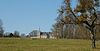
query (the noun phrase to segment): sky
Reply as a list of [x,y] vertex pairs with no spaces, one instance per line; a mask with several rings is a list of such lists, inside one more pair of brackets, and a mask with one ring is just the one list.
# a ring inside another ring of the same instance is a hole
[[33,30],[38,30],[40,26],[40,30],[43,31],[47,32],[51,31],[52,23],[53,25],[57,16],[57,10],[60,6],[61,5],[63,0],[0,0],[0,19],[2,20],[3,24],[3,25],[5,32],[14,32],[16,30],[20,32],[20,33],[24,33],[27,34]]

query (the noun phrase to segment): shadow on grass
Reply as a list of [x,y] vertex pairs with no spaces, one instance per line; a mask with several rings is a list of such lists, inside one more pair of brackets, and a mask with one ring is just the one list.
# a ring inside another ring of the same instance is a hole
[[96,49],[100,49],[100,47],[95,47],[97,48],[93,48]]
[[100,47],[95,47],[97,48],[91,48],[94,50],[100,50]]

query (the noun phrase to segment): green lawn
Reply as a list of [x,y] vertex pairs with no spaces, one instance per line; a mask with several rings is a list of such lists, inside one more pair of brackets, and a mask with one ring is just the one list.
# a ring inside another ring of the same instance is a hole
[[92,49],[91,46],[91,41],[89,40],[85,40],[77,39],[79,40],[75,39],[61,39],[57,40],[47,39],[33,39],[35,40],[29,39],[17,39],[13,38],[15,39],[11,38],[10,39],[8,38],[0,38],[0,51],[100,51],[100,41],[96,41],[96,44],[97,48],[96,49]]

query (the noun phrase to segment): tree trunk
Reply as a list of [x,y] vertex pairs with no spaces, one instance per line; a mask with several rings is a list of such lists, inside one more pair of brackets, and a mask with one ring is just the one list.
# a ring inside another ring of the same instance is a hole
[[92,48],[96,48],[96,44],[95,43],[96,39],[95,36],[95,32],[93,28],[91,29],[91,33],[92,37],[91,35],[92,43]]

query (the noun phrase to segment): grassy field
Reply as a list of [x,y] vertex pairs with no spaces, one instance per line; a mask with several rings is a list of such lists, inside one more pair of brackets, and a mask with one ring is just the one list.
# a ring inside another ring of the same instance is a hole
[[79,40],[75,39],[61,39],[57,40],[47,39],[17,39],[13,38],[15,39],[9,38],[0,38],[0,51],[100,51],[100,41],[96,41],[96,44],[97,48],[96,49],[92,49],[91,46],[91,41],[89,40],[83,40],[77,39]]

